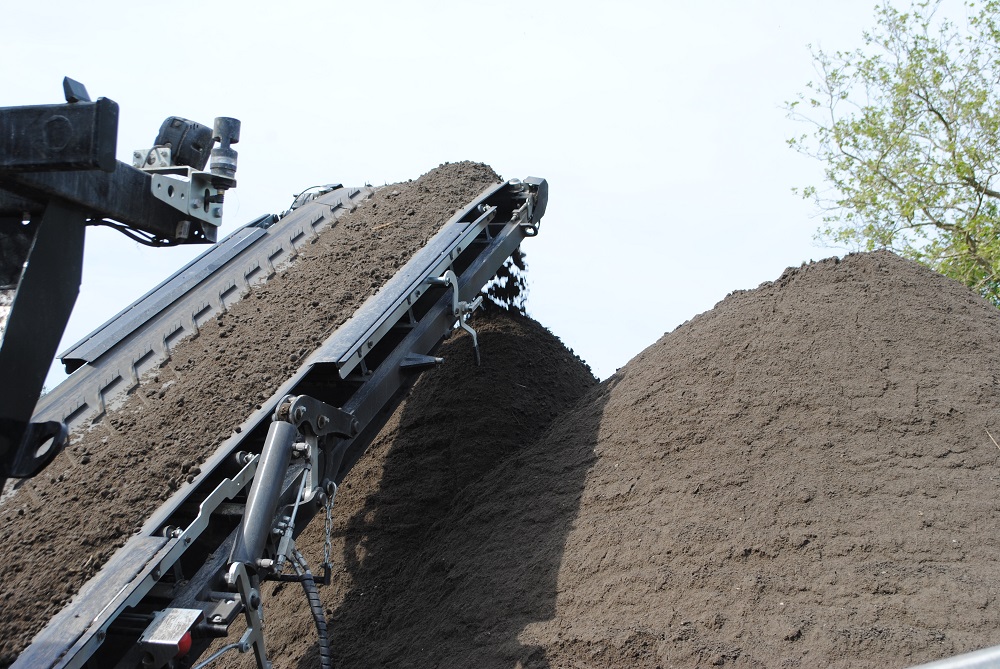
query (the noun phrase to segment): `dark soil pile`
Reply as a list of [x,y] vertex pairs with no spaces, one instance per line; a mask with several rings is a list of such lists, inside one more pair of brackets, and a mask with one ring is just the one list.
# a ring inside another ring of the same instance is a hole
[[[538,438],[556,417],[566,412],[597,383],[588,368],[543,327],[523,316],[499,314],[474,320],[482,352],[482,367],[475,366],[470,337],[457,335],[439,351],[447,363],[422,376],[337,494],[332,537],[334,584],[321,590],[334,636],[332,644],[338,666],[373,666],[365,654],[372,635],[394,635],[392,613],[398,609],[400,594],[408,591],[414,556],[431,549],[441,531],[441,524],[454,510],[468,508],[468,499],[478,499],[478,481],[482,476]],[[315,631],[302,589],[295,583],[264,589],[266,616],[275,623],[268,630],[268,651],[276,669],[318,666]],[[297,543],[315,570],[322,560],[325,533],[322,518],[315,519]],[[525,579],[521,562],[493,565],[508,579]],[[231,657],[219,667],[256,667],[252,654]],[[427,567],[444,576],[452,565],[440,561]]]
[[[333,611],[338,666],[546,667],[789,666],[903,666],[999,643],[1000,449],[989,435],[1000,437],[1000,313],[962,286],[888,253],[876,252],[790,269],[776,282],[736,294],[664,337],[555,421],[542,439],[526,445],[456,497],[446,518],[433,524],[421,541],[383,536],[379,552],[400,557],[377,574],[350,565],[351,591]],[[377,499],[363,507],[362,525],[416,511]],[[363,566],[369,543],[354,541],[345,551]],[[409,504],[421,505],[420,484],[402,477],[416,486]]]
[[0,510],[0,543],[7,548],[7,558],[0,574],[0,666],[8,665],[48,620],[172,492],[197,474],[199,465],[261,401],[269,397],[323,339],[341,324],[458,210],[499,179],[487,165],[465,162],[443,165],[416,180],[387,187],[320,236],[297,263],[256,290],[175,350],[171,360],[134,392],[121,409],[81,436],[38,478],[26,484]]

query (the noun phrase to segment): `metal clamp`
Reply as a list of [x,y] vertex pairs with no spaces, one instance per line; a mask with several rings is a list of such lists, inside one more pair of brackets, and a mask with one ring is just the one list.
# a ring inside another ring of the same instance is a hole
[[247,626],[247,630],[241,640],[241,647],[252,646],[255,654],[258,669],[271,669],[272,665],[267,659],[264,643],[263,626],[263,613],[262,602],[259,591],[253,587],[245,565],[237,561],[231,565],[225,578],[228,585],[238,591],[243,606]]
[[184,169],[190,172],[187,179],[167,174],[152,174],[151,193],[157,198],[169,204],[176,209],[197,219],[215,226],[220,226],[223,212],[223,192],[212,185],[212,174]]
[[481,294],[471,301],[460,301],[458,281],[455,271],[448,269],[440,278],[427,278],[427,284],[434,285],[449,286],[453,288],[452,297],[452,313],[457,321],[457,326],[469,333],[472,338],[477,367],[481,365],[481,359],[477,333],[468,325],[467,320],[472,313],[481,306],[483,299]]
[[[221,224],[225,191],[236,186],[237,152],[230,146],[239,142],[240,122],[236,119],[221,116],[215,119],[214,130],[210,131],[199,124],[172,116],[162,126],[155,146],[147,150],[133,151],[133,166],[151,174],[151,191],[154,196],[170,205],[175,209],[203,222],[217,227]],[[208,171],[202,171],[207,157],[207,146],[200,146],[210,137],[209,145],[220,144],[211,150],[211,160]],[[188,137],[187,129],[192,129],[190,141],[186,141]],[[175,142],[180,146],[171,146],[170,141]]]
[[512,212],[511,220],[517,222],[522,229],[526,237],[532,237],[537,236],[541,218],[547,208],[548,190],[548,185],[545,179],[534,177],[528,177],[523,180],[512,179],[507,183],[518,192],[524,200],[523,204]]

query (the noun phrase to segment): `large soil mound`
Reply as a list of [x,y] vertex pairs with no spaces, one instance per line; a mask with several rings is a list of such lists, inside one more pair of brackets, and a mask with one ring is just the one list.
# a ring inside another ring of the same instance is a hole
[[[733,296],[664,337],[557,420],[541,440],[528,445],[460,494],[447,518],[433,526],[417,551],[338,608],[336,647],[343,666],[878,666],[904,666],[1000,642],[1000,565],[998,561],[1000,450],[989,435],[1000,437],[1000,313],[960,285],[888,253],[877,252],[790,269],[778,281]],[[365,599],[375,587],[382,589],[373,607]]]
[[298,261],[201,329],[199,335],[177,347],[168,362],[132,394],[122,408],[76,439],[40,476],[26,483],[0,510],[0,543],[8,553],[0,577],[0,667],[10,664],[31,639],[170,494],[199,472],[198,466],[265,399],[296,370],[303,358],[343,322],[429,239],[444,221],[499,179],[489,166],[468,162],[445,164],[416,180],[381,188],[371,199],[319,236]]

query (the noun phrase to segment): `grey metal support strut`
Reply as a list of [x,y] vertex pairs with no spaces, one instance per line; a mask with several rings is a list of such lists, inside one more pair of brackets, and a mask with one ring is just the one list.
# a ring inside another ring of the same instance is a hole
[[243,563],[255,567],[262,554],[264,546],[270,532],[277,507],[280,489],[273,481],[283,481],[291,457],[292,449],[298,431],[293,424],[281,419],[275,419],[270,425],[263,448],[260,464],[247,500],[243,523],[230,561]]
[[[243,563],[256,571],[264,551],[265,544],[271,532],[295,442],[301,432],[314,456],[319,447],[318,438],[328,435],[350,437],[357,433],[358,424],[352,415],[308,396],[286,396],[279,403],[265,438],[259,467],[248,495],[245,509],[230,561]],[[313,490],[306,491],[311,500]]]

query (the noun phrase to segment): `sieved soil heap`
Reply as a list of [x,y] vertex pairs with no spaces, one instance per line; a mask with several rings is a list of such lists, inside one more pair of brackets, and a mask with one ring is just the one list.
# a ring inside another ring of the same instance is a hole
[[0,542],[9,549],[0,574],[0,667],[9,665],[31,639],[167,497],[200,472],[198,466],[260,402],[269,397],[313,349],[346,319],[428,240],[445,220],[500,178],[487,165],[465,162],[443,165],[416,180],[382,188],[356,211],[338,222],[300,253],[300,260],[243,299],[175,350],[171,359],[131,395],[122,407],[73,442],[40,476],[24,485],[0,510]]
[[[409,587],[407,580],[414,556],[436,541],[439,526],[457,501],[475,494],[479,478],[541,435],[556,417],[566,411],[597,383],[588,368],[543,327],[527,317],[499,312],[491,317],[474,319],[482,353],[482,366],[475,366],[470,338],[464,334],[451,339],[437,352],[447,360],[441,367],[423,374],[336,495],[332,536],[333,583],[319,589],[328,613],[336,666],[372,666],[359,650],[368,646],[354,635],[385,634],[385,616],[399,605],[394,600]],[[319,666],[315,627],[299,584],[265,585],[266,646],[275,669]],[[325,536],[323,518],[317,517],[297,541],[315,573],[321,564]],[[252,655],[229,654],[218,667],[257,667]],[[495,566],[511,578],[522,578],[520,563]],[[442,561],[431,568],[445,572],[450,567]]]
[[360,581],[334,612],[335,649],[341,667],[382,666],[499,667],[904,666],[1000,643],[1000,567],[998,563],[1000,450],[989,435],[1000,437],[1000,313],[963,286],[885,252],[847,256],[789,270],[777,281],[733,296],[659,340],[558,419],[541,439],[522,448],[457,497],[451,511],[395,569]]

